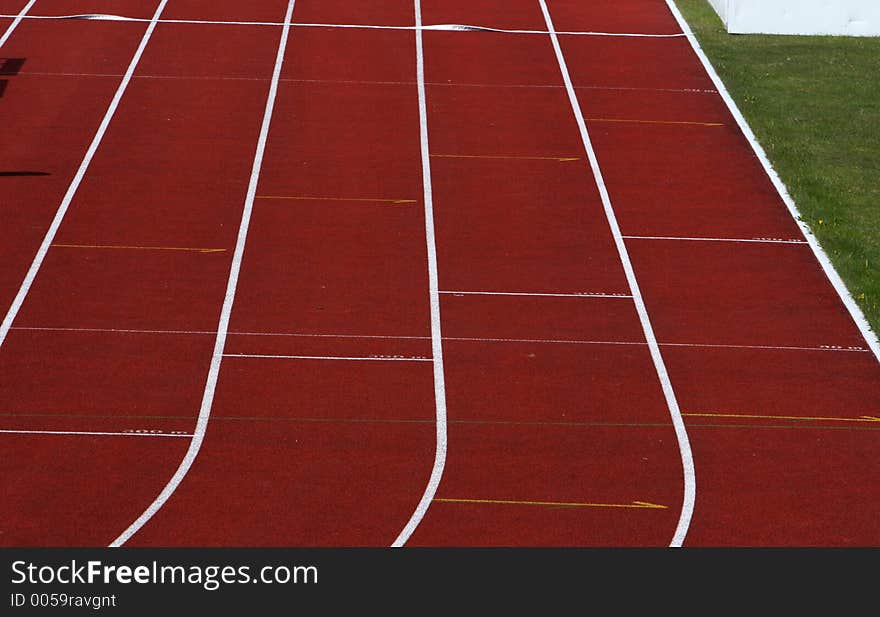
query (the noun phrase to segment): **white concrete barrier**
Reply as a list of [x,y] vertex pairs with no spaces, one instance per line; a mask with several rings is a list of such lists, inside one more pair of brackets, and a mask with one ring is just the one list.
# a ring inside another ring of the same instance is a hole
[[880,0],[708,0],[721,18],[728,32],[743,34],[749,33],[815,35],[880,36]]

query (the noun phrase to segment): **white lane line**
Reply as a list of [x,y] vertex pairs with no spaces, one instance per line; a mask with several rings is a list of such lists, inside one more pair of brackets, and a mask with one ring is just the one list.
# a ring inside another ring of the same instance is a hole
[[662,236],[650,236],[624,235],[624,239],[648,240],[671,241],[699,241],[729,243],[754,243],[783,244],[804,245],[808,244],[805,240],[773,238],[726,238],[704,237],[684,237]]
[[255,354],[224,354],[224,357],[263,359],[284,359],[307,360],[355,361],[388,361],[411,362],[433,362],[433,358],[410,356],[318,356],[296,355],[277,355]]
[[234,302],[241,265],[259,180],[285,54],[295,0],[289,0],[277,52],[270,86],[250,178],[223,304],[210,367],[195,430],[189,448],[175,473],[154,501],[110,546],[117,547],[122,545],[136,533],[156,514],[175,491],[187,474],[199,452],[207,429],[225,347],[231,313]]
[[168,0],[162,0],[153,16],[104,116],[100,125],[66,193],[26,275],[0,327],[0,346],[1,348],[15,319],[18,314],[41,267],[47,253],[54,240],[59,228],[103,138],[127,88]]
[[595,293],[591,292],[573,293],[541,293],[519,292],[504,292],[482,291],[457,291],[445,290],[438,293],[448,295],[458,295],[462,296],[467,295],[502,296],[541,297],[572,297],[595,298],[631,298],[631,295],[620,293]]
[[1,49],[22,21],[27,17],[28,13],[37,0],[30,0],[24,8],[16,15],[5,15],[2,17],[13,18],[13,21],[6,30],[0,39],[0,47]]
[[699,44],[693,32],[673,0],[666,0],[667,5],[685,34],[690,44],[743,133],[791,215],[800,228],[829,280],[832,284],[875,357],[880,363],[880,340],[869,324],[864,314],[852,296],[824,250],[808,225],[802,218],[797,206],[744,117],[718,74]]
[[[296,22],[289,25],[294,27],[311,28],[364,29],[374,30],[425,31],[472,31],[513,34],[547,35],[547,31],[520,29],[504,29],[468,24],[442,24],[407,26],[380,25]],[[37,20],[69,20],[143,22],[149,20],[113,14],[92,13],[94,14],[48,15],[30,15],[26,18]],[[609,37],[661,38],[683,38],[685,33],[642,33],[583,31],[568,31],[557,33],[561,35]],[[264,26],[277,27],[286,25],[280,22],[244,21],[199,20],[167,19],[160,23],[173,24],[247,26]],[[13,16],[0,14],[0,18]]]
[[420,143],[424,196],[425,228],[430,302],[431,330],[436,416],[436,439],[435,456],[430,476],[424,492],[412,515],[393,543],[391,547],[403,547],[421,522],[433,501],[444,471],[447,453],[447,416],[439,285],[433,205],[432,181],[428,133],[421,4],[421,0],[414,0],[416,64],[420,129]]
[[154,437],[177,438],[190,437],[193,435],[186,433],[160,433],[138,432],[103,432],[81,431],[63,431],[19,430],[0,430],[0,434],[46,435],[77,436],[113,436],[136,437]]
[[664,362],[640,289],[611,201],[586,124],[552,20],[545,0],[538,0],[541,7],[571,104],[590,163],[597,187],[600,193],[605,212],[633,298],[668,407],[677,437],[683,469],[684,490],[682,507],[678,523],[670,545],[676,547],[682,546],[688,531],[694,508],[696,496],[696,480],[693,457],[687,432],[675,393]]

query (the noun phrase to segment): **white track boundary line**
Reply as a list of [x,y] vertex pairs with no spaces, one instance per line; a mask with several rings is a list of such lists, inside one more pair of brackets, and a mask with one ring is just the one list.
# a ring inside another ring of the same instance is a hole
[[1,49],[22,21],[24,19],[28,16],[28,13],[37,0],[31,0],[16,16],[6,15],[2,17],[14,17],[13,21],[0,38],[0,47]]
[[155,437],[176,438],[191,437],[192,435],[184,433],[147,433],[125,432],[102,432],[80,431],[51,431],[29,430],[0,430],[0,434],[50,435],[71,436],[114,436],[137,437]]
[[262,165],[281,74],[295,1],[289,0],[281,35],[252,169],[223,304],[212,358],[195,431],[188,450],[175,473],[155,500],[110,546],[115,547],[121,546],[143,527],[164,505],[184,479],[196,458],[203,442],[210,417],[220,369],[245,246]]
[[48,251],[88,169],[119,106],[121,100],[129,84],[168,0],[162,0],[147,28],[123,78],[81,163],[66,193],[26,275],[0,327],[0,346],[1,348],[15,319],[40,269]]
[[800,228],[826,275],[832,284],[876,358],[880,363],[880,341],[834,267],[830,259],[807,224],[803,221],[796,204],[769,159],[766,153],[727,89],[711,62],[701,47],[692,30],[673,0],[666,0],[666,3],[685,34],[690,44],[743,133],[793,218]]
[[684,490],[681,514],[670,545],[676,547],[683,545],[692,518],[696,496],[696,481],[692,451],[683,418],[648,314],[610,198],[586,124],[550,14],[545,0],[538,0],[546,22],[569,98],[602,200],[605,212],[633,297],[661,386],[667,403],[678,441],[683,468]]
[[434,462],[426,488],[414,512],[391,546],[403,547],[421,522],[432,502],[441,481],[445,466],[447,453],[447,419],[446,396],[441,325],[439,281],[433,207],[432,179],[428,133],[421,4],[420,0],[414,0],[416,63],[420,127],[420,141],[424,196],[425,226],[427,251],[431,322],[431,329],[436,417],[436,445]]

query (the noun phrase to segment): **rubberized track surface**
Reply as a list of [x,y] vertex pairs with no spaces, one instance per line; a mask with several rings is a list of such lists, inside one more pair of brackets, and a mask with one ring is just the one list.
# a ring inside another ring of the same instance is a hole
[[[5,319],[0,334],[0,545],[323,546],[837,546],[880,545],[880,368],[877,344],[797,220],[669,5],[661,0],[586,3],[569,0],[284,1],[0,0],[3,139],[0,143],[0,299]],[[109,13],[127,20],[58,18]]]

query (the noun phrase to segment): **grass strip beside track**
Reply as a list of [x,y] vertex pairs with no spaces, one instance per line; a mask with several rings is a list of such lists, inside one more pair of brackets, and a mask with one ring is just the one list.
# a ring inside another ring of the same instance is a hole
[[730,35],[725,31],[722,22],[706,0],[674,0],[758,138],[779,175],[788,188],[804,220],[813,231],[876,333],[880,331],[880,144],[875,136],[880,118],[880,37],[835,37],[763,35]]

